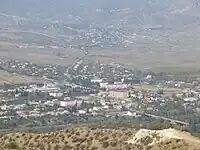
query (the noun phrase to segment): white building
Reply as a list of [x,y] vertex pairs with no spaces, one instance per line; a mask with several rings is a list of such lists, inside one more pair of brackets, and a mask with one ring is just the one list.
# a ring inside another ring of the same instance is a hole
[[192,97],[187,97],[189,98],[184,98],[184,101],[187,102],[194,102],[198,100],[198,98]]
[[84,110],[79,110],[78,113],[81,114],[86,114],[86,111]]
[[80,106],[82,102],[83,101],[71,100],[62,100],[60,101],[59,102],[60,106],[65,107],[71,107],[77,104],[77,106]]
[[123,89],[127,89],[129,85],[128,84],[124,84],[120,82],[119,82],[112,84],[104,83],[100,83],[100,87],[102,88],[106,88],[108,90],[112,90]]
[[49,97],[50,96],[58,98],[63,96],[63,93],[58,93],[60,92],[56,93],[58,92],[52,92],[54,93],[49,93]]
[[103,79],[95,78],[90,80],[92,81],[90,82],[95,83],[102,83]]

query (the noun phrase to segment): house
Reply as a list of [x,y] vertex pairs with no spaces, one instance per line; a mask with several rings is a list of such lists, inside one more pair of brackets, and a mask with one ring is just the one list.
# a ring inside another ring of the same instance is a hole
[[59,92],[51,92],[53,93],[49,93],[49,97],[50,96],[58,98],[63,96],[63,93]]
[[193,97],[190,97],[182,99],[186,102],[194,102],[198,100],[198,98]]
[[62,107],[71,107],[76,105],[76,103],[78,107],[81,105],[82,101],[74,100],[69,99],[67,100],[63,100],[59,101],[59,105]]
[[91,83],[102,83],[103,81],[103,79],[96,78],[92,78],[94,79],[91,79]]

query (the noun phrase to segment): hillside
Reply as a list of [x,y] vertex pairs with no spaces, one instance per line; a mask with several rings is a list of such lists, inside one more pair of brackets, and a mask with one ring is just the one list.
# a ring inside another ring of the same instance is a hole
[[194,137],[188,133],[179,131],[174,129],[168,129],[157,131],[153,131],[141,129],[142,130],[137,131],[133,129],[124,128],[116,129],[100,129],[81,127],[83,128],[78,127],[74,128],[70,128],[63,130],[55,132],[39,134],[40,133],[13,133],[2,136],[0,140],[0,149],[3,150],[7,149],[30,150],[92,150],[133,150],[180,150],[196,150],[200,149],[200,141],[198,138]]

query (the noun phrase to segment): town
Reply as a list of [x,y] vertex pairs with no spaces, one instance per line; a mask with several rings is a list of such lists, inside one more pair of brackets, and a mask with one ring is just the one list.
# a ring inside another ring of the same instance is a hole
[[38,65],[30,62],[17,60],[6,60],[0,59],[1,70],[14,74],[40,78],[40,81],[28,81],[18,84],[13,83],[5,79],[0,88],[1,101],[0,106],[0,127],[2,130],[7,129],[31,127],[42,128],[61,126],[65,126],[70,124],[89,123],[120,120],[127,121],[135,121],[144,127],[156,126],[156,121],[160,121],[166,124],[178,125],[194,132],[198,132],[198,126],[200,122],[200,95],[199,86],[200,80],[198,73],[175,73],[155,72],[148,70],[131,69],[119,64],[111,63],[107,64],[96,61],[88,63],[84,63],[80,61],[73,66],[67,67],[48,65]]

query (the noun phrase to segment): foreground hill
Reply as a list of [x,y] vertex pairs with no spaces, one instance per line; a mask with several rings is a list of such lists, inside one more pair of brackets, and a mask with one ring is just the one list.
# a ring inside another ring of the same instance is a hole
[[3,150],[7,149],[28,150],[103,150],[139,150],[200,150],[200,141],[198,138],[194,137],[188,133],[179,131],[174,129],[168,129],[156,131],[142,129],[138,131],[129,128],[111,129],[82,128],[69,128],[61,131],[46,133],[13,133],[5,135],[0,138],[0,149]]

